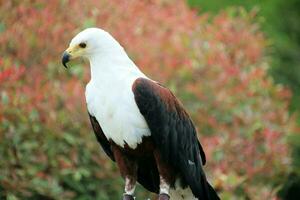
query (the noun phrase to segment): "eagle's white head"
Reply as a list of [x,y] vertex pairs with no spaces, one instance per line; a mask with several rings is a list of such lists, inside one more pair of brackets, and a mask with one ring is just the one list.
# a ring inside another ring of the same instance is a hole
[[90,61],[100,57],[104,58],[108,56],[123,56],[127,57],[126,53],[120,44],[107,32],[99,28],[87,28],[81,32],[76,35],[71,41],[68,48],[65,51],[62,58],[62,62],[65,67],[67,67],[66,63],[75,58],[82,57],[89,59]]

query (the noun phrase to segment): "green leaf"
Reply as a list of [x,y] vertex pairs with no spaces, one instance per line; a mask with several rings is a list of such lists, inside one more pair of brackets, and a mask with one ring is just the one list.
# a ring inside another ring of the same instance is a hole
[[1,100],[4,105],[7,105],[9,102],[9,97],[5,91],[2,91],[1,96]]
[[90,19],[85,20],[83,26],[83,28],[86,28],[95,27],[96,25],[95,19],[90,18]]
[[4,23],[1,22],[0,25],[0,33],[4,32],[6,28]]

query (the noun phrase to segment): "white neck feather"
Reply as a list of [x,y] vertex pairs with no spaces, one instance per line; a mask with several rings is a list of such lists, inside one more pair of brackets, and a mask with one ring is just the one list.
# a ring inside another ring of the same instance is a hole
[[130,74],[145,77],[145,76],[127,55],[123,48],[119,45],[114,47],[116,48],[107,49],[103,51],[96,52],[90,56],[89,57],[91,72],[91,79],[93,82],[97,82],[110,81],[122,77],[126,76]]

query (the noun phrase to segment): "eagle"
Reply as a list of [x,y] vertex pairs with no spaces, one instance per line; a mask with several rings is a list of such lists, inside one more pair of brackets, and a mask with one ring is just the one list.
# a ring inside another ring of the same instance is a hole
[[135,188],[137,182],[150,191],[158,194],[158,200],[190,200],[194,199],[205,200],[215,200],[219,198],[215,190],[208,182],[203,169],[206,159],[203,149],[198,139],[195,127],[191,119],[181,103],[168,88],[146,76],[128,56],[124,49],[111,34],[100,28],[87,28],[76,35],[71,41],[68,48],[63,52],[62,63],[67,69],[67,64],[70,60],[80,57],[86,58],[90,62],[91,78],[86,87],[85,93],[87,108],[92,127],[98,141],[109,158],[117,164],[121,175],[125,181],[123,200],[133,200]]

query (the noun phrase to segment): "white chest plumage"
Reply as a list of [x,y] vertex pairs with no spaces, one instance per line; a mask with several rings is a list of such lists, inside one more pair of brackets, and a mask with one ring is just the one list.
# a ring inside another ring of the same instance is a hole
[[145,120],[141,114],[136,104],[132,90],[132,85],[135,80],[144,75],[142,74],[133,72],[126,73],[126,72],[121,75],[123,76],[118,75],[111,77],[103,76],[103,79],[98,82],[92,79],[86,86],[86,100],[89,113],[96,118],[108,140],[112,140],[117,144],[123,147],[125,143],[134,149],[142,140],[143,136],[149,136],[150,132]]

